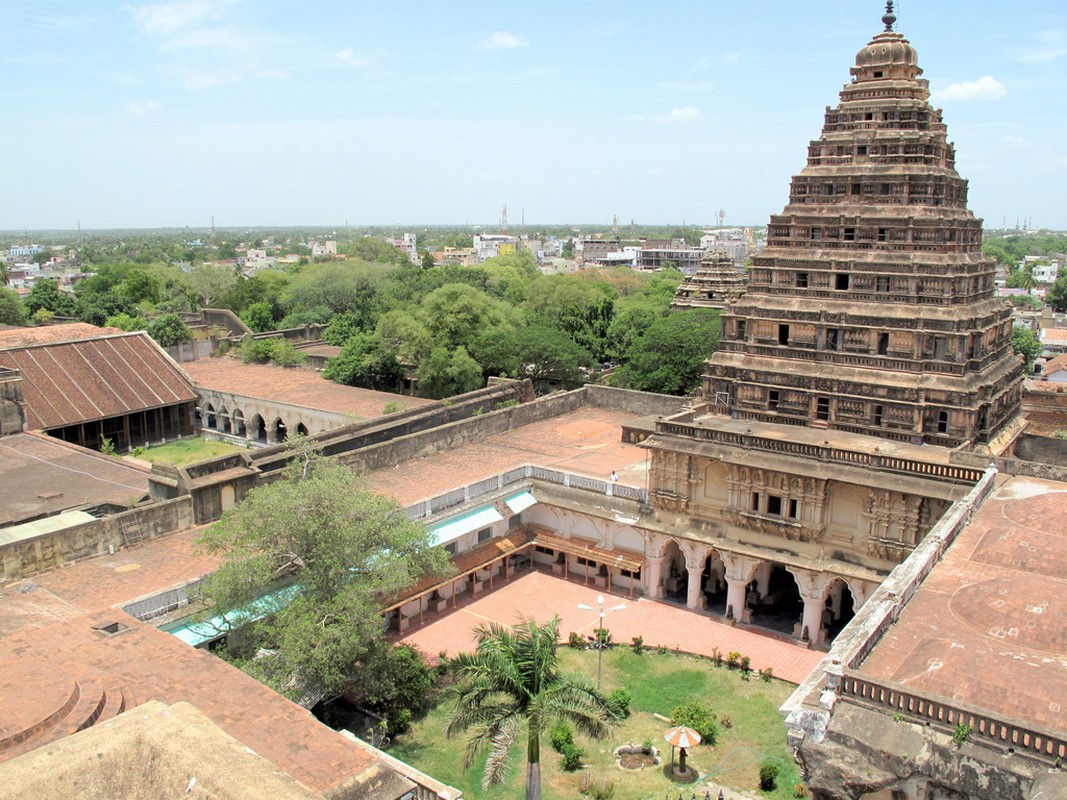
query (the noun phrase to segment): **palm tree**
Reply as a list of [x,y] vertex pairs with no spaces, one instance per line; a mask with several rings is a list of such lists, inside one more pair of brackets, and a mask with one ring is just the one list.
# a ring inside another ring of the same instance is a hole
[[469,766],[483,746],[488,745],[489,752],[482,783],[483,789],[503,781],[509,762],[509,752],[526,724],[527,732],[526,800],[541,800],[540,737],[550,725],[560,721],[570,722],[580,731],[600,739],[614,728],[618,715],[612,704],[582,677],[560,674],[557,663],[558,618],[541,625],[531,618],[522,619],[513,629],[493,622],[476,628],[477,652],[458,655],[450,664],[460,679],[455,688],[456,705],[445,728],[449,737],[470,728],[473,732],[466,749],[465,768]]

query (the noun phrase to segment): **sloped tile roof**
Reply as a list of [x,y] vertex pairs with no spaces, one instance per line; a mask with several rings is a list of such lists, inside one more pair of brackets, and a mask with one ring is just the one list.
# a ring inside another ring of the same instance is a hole
[[26,404],[28,422],[30,430],[46,430],[196,400],[196,396],[189,378],[145,332],[103,334],[90,338],[20,345],[0,350],[0,366],[19,370],[23,378],[21,388]]

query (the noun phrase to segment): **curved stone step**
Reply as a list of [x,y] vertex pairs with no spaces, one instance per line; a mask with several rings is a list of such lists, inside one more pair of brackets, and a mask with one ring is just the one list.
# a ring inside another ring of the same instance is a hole
[[104,707],[106,700],[106,695],[103,684],[98,678],[78,678],[81,689],[82,698],[76,706],[67,716],[66,734],[72,734],[82,730],[94,724],[99,717]]
[[28,742],[35,741],[50,732],[65,719],[80,702],[82,695],[82,687],[78,681],[71,679],[69,692],[65,692],[64,702],[52,712],[35,723],[7,736],[0,740],[0,753],[6,759],[13,756],[7,752],[17,749],[24,750],[20,746]]

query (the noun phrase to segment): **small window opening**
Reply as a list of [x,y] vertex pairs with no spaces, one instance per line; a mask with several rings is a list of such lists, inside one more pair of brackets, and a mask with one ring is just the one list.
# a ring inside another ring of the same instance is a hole
[[830,405],[829,398],[825,397],[817,397],[816,419],[820,421],[828,421],[830,417]]
[[758,512],[760,509],[760,493],[752,493],[751,500],[751,510]]
[[855,241],[856,237],[856,229],[853,227],[845,227],[843,237],[845,241]]
[[876,78],[882,78],[883,76],[883,72],[881,71],[874,71],[873,73],[873,77]]
[[810,239],[815,240],[819,240],[821,237],[821,229],[817,227],[810,227]]
[[491,528],[485,528],[478,531],[477,540],[479,544],[487,541],[491,538],[492,532]]
[[938,412],[938,418],[937,427],[938,433],[948,433],[948,412],[944,410]]
[[876,279],[876,290],[880,293],[888,293],[890,289],[890,278],[887,276],[878,276]]
[[868,121],[873,120],[873,112],[866,112],[864,115],[864,120]]
[[790,499],[789,504],[788,517],[791,519],[796,519],[798,516],[798,499]]
[[889,335],[886,331],[878,334],[877,351],[879,355],[887,355],[888,351]]
[[837,273],[835,277],[835,290],[844,291],[850,289],[850,275],[847,273]]
[[835,350],[839,349],[841,342],[840,330],[835,328],[828,328],[826,331],[826,349],[831,350]]
[[881,427],[883,423],[884,409],[883,405],[878,404],[873,407],[873,423],[875,427]]
[[782,508],[782,497],[779,496],[769,495],[767,501],[767,514],[772,515],[781,516]]
[[778,342],[782,345],[787,345],[789,341],[790,327],[788,324],[779,324],[778,329]]
[[807,272],[801,272],[796,274],[796,284],[797,288],[808,288],[808,280],[809,276]]
[[780,394],[778,390],[770,390],[768,398],[768,408],[775,411],[778,407],[780,399]]
[[853,183],[851,186],[851,192],[853,196],[858,196],[862,193],[862,188],[860,183]]
[[746,324],[745,320],[738,320],[736,324],[737,338],[739,340],[744,340],[746,337]]
[[878,241],[883,242],[888,241],[888,228],[878,228]]
[[868,151],[868,146],[861,145],[856,147],[856,154],[860,156],[866,156]]

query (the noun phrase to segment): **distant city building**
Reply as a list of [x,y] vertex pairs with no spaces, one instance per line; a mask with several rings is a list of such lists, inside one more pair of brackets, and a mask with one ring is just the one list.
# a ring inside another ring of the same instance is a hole
[[407,255],[412,264],[419,264],[419,255],[417,249],[417,234],[413,233],[404,233],[400,238],[388,240],[396,247],[404,251]]
[[473,237],[473,246],[479,261],[483,261],[489,258],[516,252],[521,244],[517,237],[506,234],[480,234]]
[[11,257],[22,257],[33,256],[43,252],[43,246],[34,244],[36,245],[19,246],[15,245],[9,247],[8,254]]
[[677,289],[672,308],[708,308],[723,309],[729,299],[737,297],[745,291],[745,280],[734,261],[728,254],[721,252],[708,252],[704,257],[696,274],[685,279]]
[[694,274],[699,270],[704,251],[698,248],[691,248],[681,241],[673,242],[662,240],[649,240],[639,249],[637,268],[644,270],[658,270],[670,267],[676,268],[687,274]]
[[315,242],[311,244],[311,253],[313,258],[327,258],[337,256],[337,242],[332,240],[328,240],[323,243],[319,243]]

